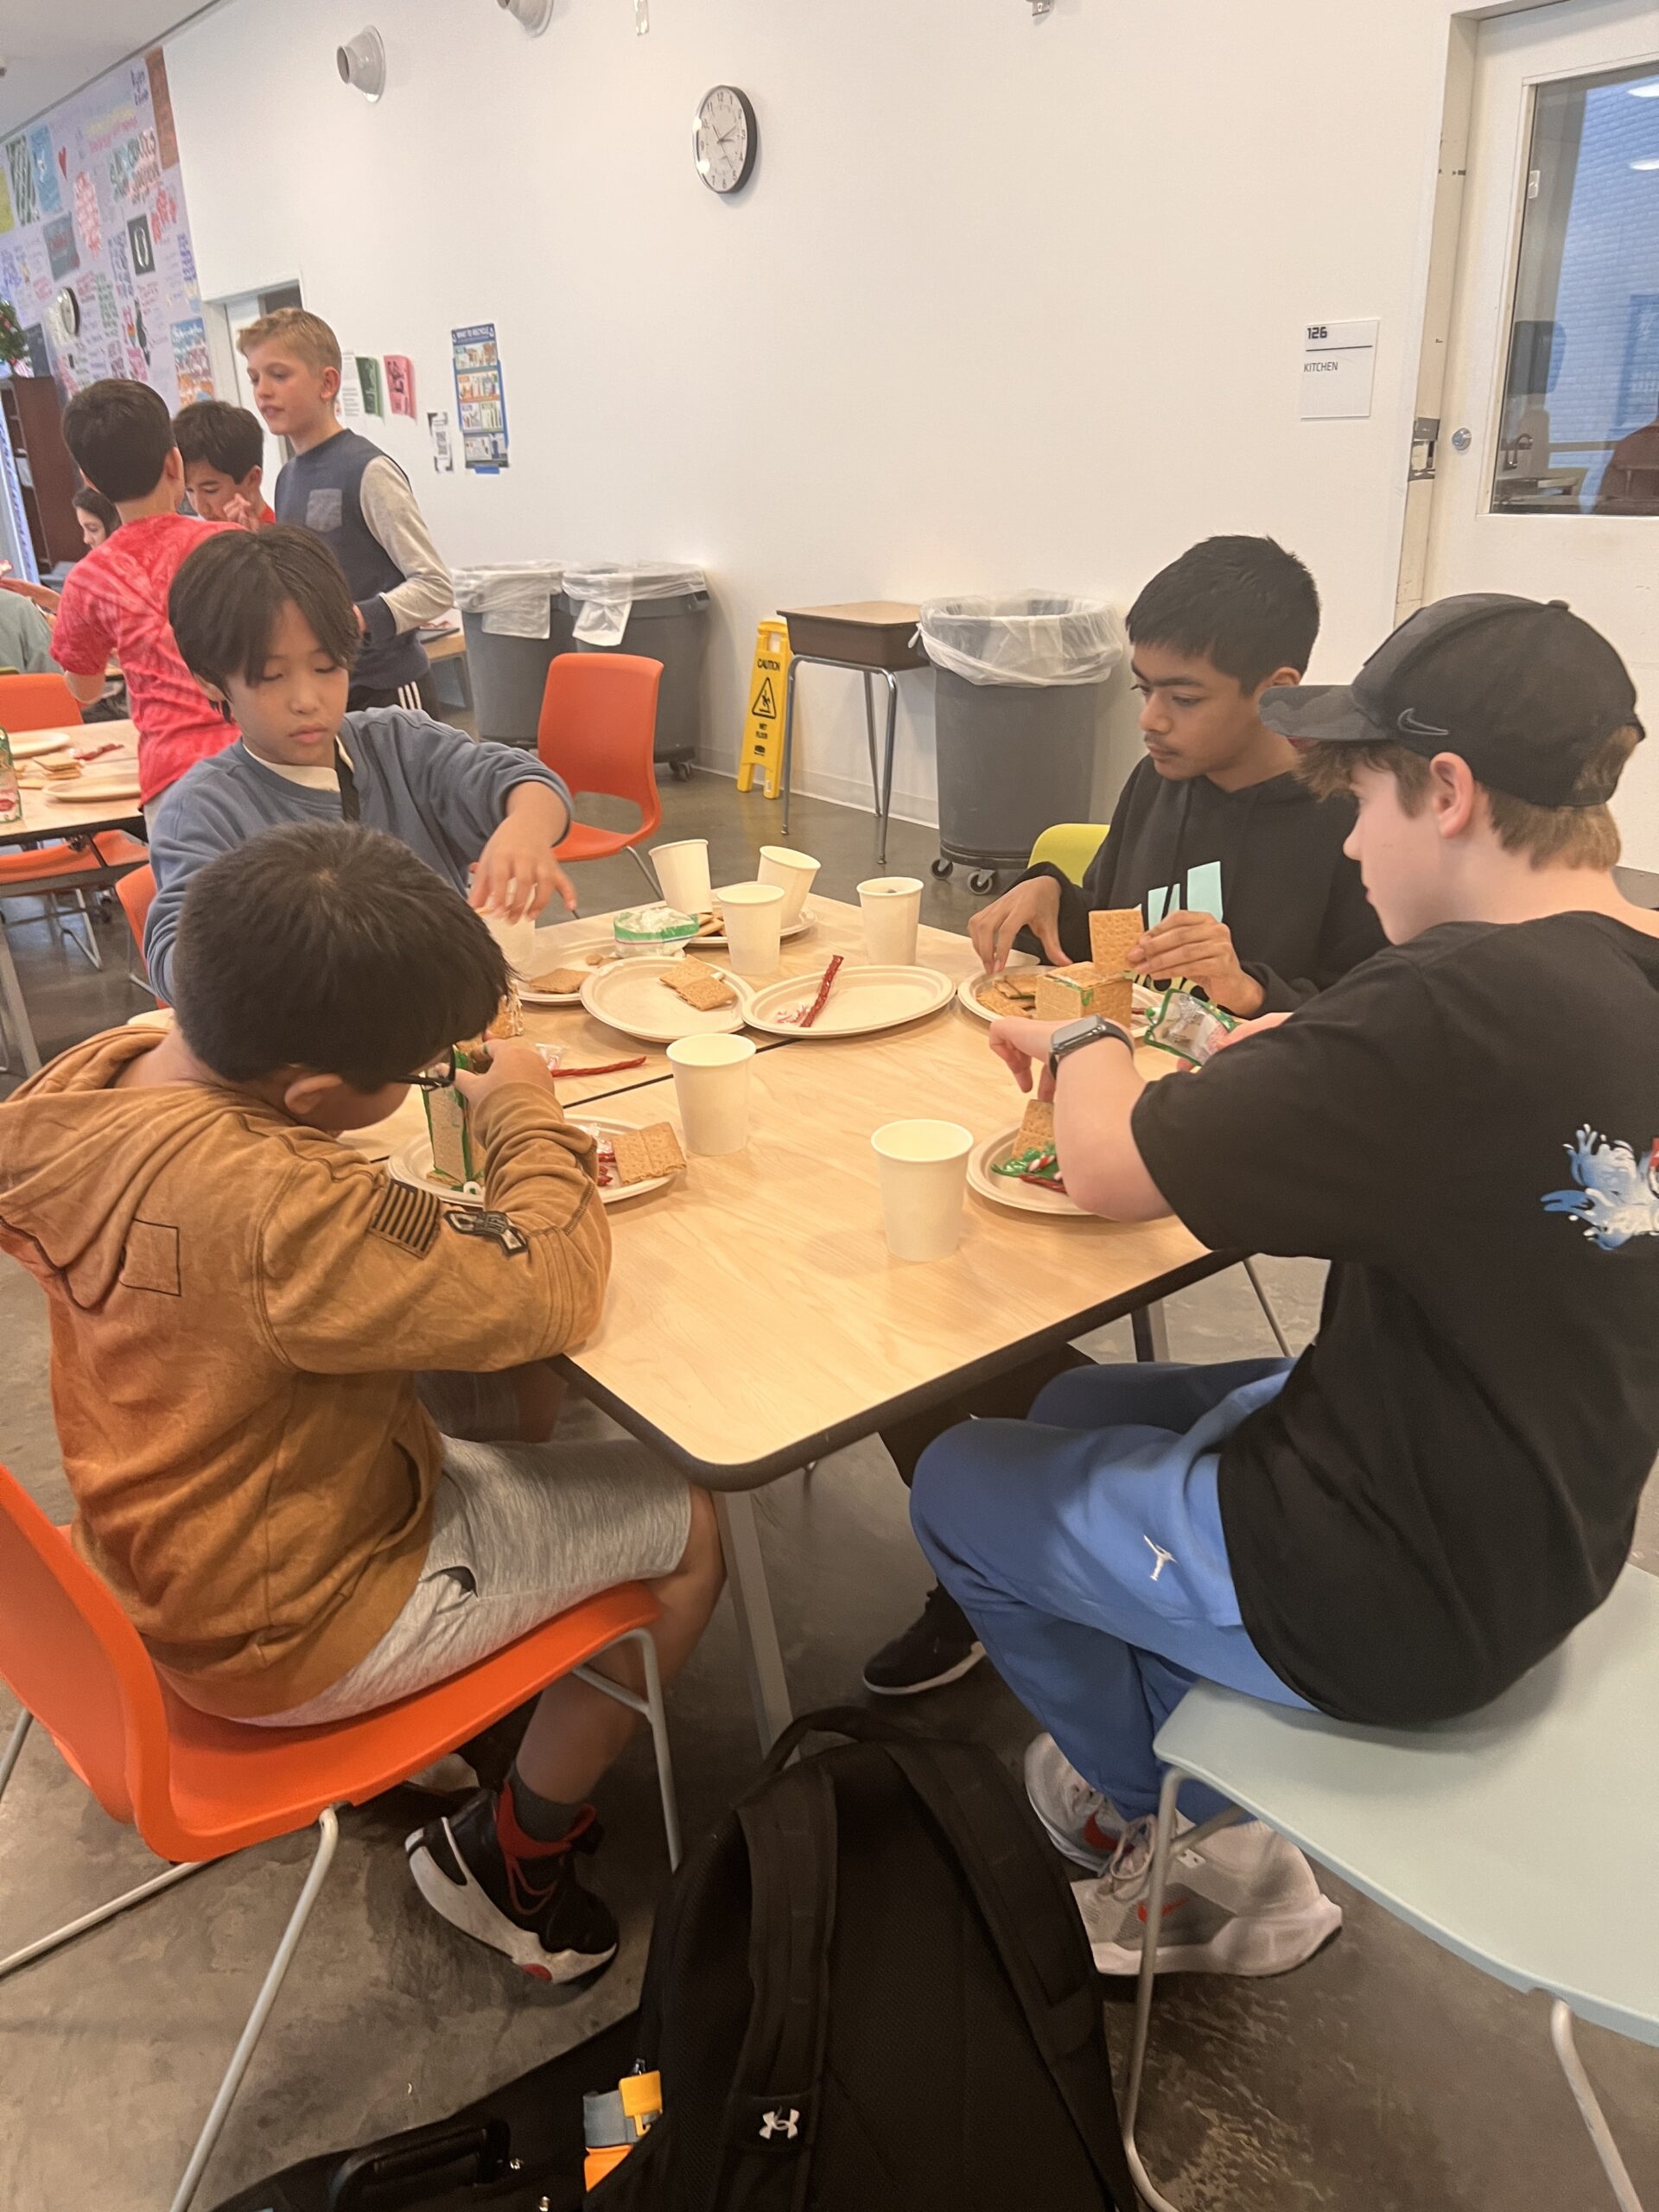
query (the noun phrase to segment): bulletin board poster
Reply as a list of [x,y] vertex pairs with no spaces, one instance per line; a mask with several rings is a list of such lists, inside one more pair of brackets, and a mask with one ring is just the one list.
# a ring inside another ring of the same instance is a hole
[[463,462],[468,472],[494,474],[509,466],[509,442],[503,378],[495,326],[491,323],[452,329],[452,349]]
[[33,372],[54,376],[66,397],[101,377],[130,377],[156,388],[170,409],[213,392],[163,54],[157,48],[111,71],[0,145],[0,296],[11,303],[29,340]]

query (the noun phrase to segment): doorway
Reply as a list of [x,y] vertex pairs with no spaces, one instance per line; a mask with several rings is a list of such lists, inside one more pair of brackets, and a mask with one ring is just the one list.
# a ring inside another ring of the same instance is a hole
[[[303,304],[300,285],[296,281],[203,303],[203,315],[217,391],[233,404],[245,405],[247,386],[242,358],[237,349],[237,340],[242,331],[262,316],[284,307],[299,307]],[[264,474],[267,496],[289,453],[288,442],[266,434]]]
[[1487,21],[1471,31],[1466,180],[1452,157],[1445,172],[1462,183],[1454,278],[1444,317],[1445,362],[1420,582],[1406,604],[1475,590],[1565,599],[1612,639],[1630,664],[1656,740],[1639,751],[1615,804],[1632,867],[1659,870],[1659,7],[1646,0],[1560,0],[1560,4]]

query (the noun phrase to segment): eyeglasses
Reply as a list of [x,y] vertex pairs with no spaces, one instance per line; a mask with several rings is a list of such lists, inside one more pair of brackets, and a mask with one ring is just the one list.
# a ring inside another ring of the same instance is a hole
[[414,1074],[408,1079],[411,1086],[427,1093],[454,1086],[457,1065],[454,1048],[451,1046],[442,1057]]

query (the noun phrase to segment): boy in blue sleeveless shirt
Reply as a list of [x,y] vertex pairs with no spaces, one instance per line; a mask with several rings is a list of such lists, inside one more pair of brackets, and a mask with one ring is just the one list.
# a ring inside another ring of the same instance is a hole
[[421,708],[418,683],[429,666],[417,632],[454,604],[453,586],[402,469],[369,440],[341,426],[337,410],[343,360],[338,340],[328,324],[303,308],[278,309],[249,326],[239,336],[256,407],[272,434],[288,438],[295,453],[278,477],[274,496],[276,519],[309,530],[323,539],[341,565],[355,601],[364,639],[353,667],[348,711],[397,705]]

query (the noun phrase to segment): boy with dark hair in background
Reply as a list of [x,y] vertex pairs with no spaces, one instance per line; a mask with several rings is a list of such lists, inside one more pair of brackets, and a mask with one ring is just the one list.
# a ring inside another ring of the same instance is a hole
[[53,627],[53,653],[78,701],[89,704],[100,699],[111,653],[118,658],[137,729],[141,803],[147,806],[196,762],[224,748],[232,732],[206,699],[181,660],[169,626],[166,601],[174,576],[191,552],[225,526],[180,515],[184,471],[164,401],[147,385],[112,378],[91,384],[70,401],[61,419],[65,442],[85,478],[114,503],[122,526],[73,566],[65,583]]
[[199,869],[267,829],[287,822],[357,820],[396,836],[475,906],[516,918],[538,912],[555,893],[574,909],[575,894],[553,855],[571,823],[569,792],[532,753],[478,741],[401,706],[348,714],[346,707],[360,634],[347,584],[327,548],[310,533],[278,524],[263,531],[224,533],[180,569],[168,603],[178,648],[194,677],[241,738],[170,790],[153,820],[149,853],[157,886],[146,927],[145,955],[153,988],[170,999],[175,941],[189,881]]
[[174,418],[174,429],[184,467],[186,489],[198,513],[205,519],[228,522],[254,530],[266,526],[276,519],[262,491],[265,436],[258,418],[248,410],[218,399],[203,399],[184,407]]
[[[1356,868],[1342,851],[1354,814],[1346,798],[1317,799],[1294,775],[1295,748],[1261,720],[1261,699],[1270,688],[1300,682],[1320,628],[1319,596],[1305,564],[1267,537],[1224,536],[1195,545],[1147,583],[1128,617],[1147,758],[1134,770],[1116,806],[1110,830],[1080,888],[1052,867],[1039,866],[970,921],[970,936],[988,970],[1001,969],[1016,944],[1058,965],[1089,958],[1091,911],[1140,906],[1147,929],[1130,956],[1138,972],[1186,978],[1229,1010],[1249,1016],[1297,1006],[1381,948],[1383,939]],[[955,1599],[936,1585],[917,1620],[870,1658],[862,1679],[879,1695],[911,1696],[958,1678],[982,1657],[981,1644]],[[892,1428],[883,1439],[907,1484],[926,1445],[957,1420],[1023,1414],[1039,1389],[1085,1358],[1065,1346],[938,1409]]]
[[308,529],[327,543],[348,580],[364,634],[348,704],[351,710],[398,704],[420,707],[418,685],[429,665],[416,632],[454,604],[452,582],[402,469],[368,439],[341,426],[337,411],[343,359],[335,334],[321,318],[300,308],[279,308],[246,327],[238,338],[257,410],[273,435],[287,436],[295,452],[277,479],[274,505],[278,520]]
[[[79,1548],[107,1582],[178,1694],[203,1711],[264,1727],[303,1727],[378,1709],[445,1680],[597,1592],[637,1578],[654,1592],[661,1671],[671,1677],[697,1641],[721,1586],[719,1543],[710,1500],[632,1440],[557,1444],[524,1437],[542,1363],[583,1338],[600,1316],[611,1255],[591,1136],[567,1121],[534,1049],[496,1045],[487,1073],[456,1075],[450,1040],[480,1033],[507,984],[501,952],[456,893],[395,839],[335,822],[273,830],[196,874],[179,931],[176,1026],[106,1033],[63,1055],[0,1107],[0,1244],[37,1276],[50,1305],[54,1398]],[[614,1955],[616,1922],[575,1872],[600,1835],[588,1794],[632,1734],[634,1715],[573,1677],[543,1692],[505,1782],[409,1838],[414,1879],[439,1913],[543,1980],[571,1981]],[[411,1084],[462,1086],[484,1163],[481,1211],[400,1184],[338,1137],[394,1112]],[[639,1689],[632,1648],[596,1663]]]
[[1139,972],[1188,978],[1231,1012],[1248,1017],[1296,1006],[1377,950],[1382,941],[1355,868],[1342,855],[1352,814],[1345,800],[1320,802],[1294,777],[1294,748],[1261,721],[1260,701],[1268,689],[1301,682],[1320,627],[1319,597],[1306,566],[1268,538],[1215,537],[1192,549],[1147,584],[1127,619],[1147,757],[1132,773],[1114,810],[1111,829],[1080,889],[1052,867],[1039,867],[973,919],[969,932],[988,969],[1001,969],[1020,936],[1056,965],[1089,957],[1090,911],[1141,906],[1148,928],[1132,957]]

